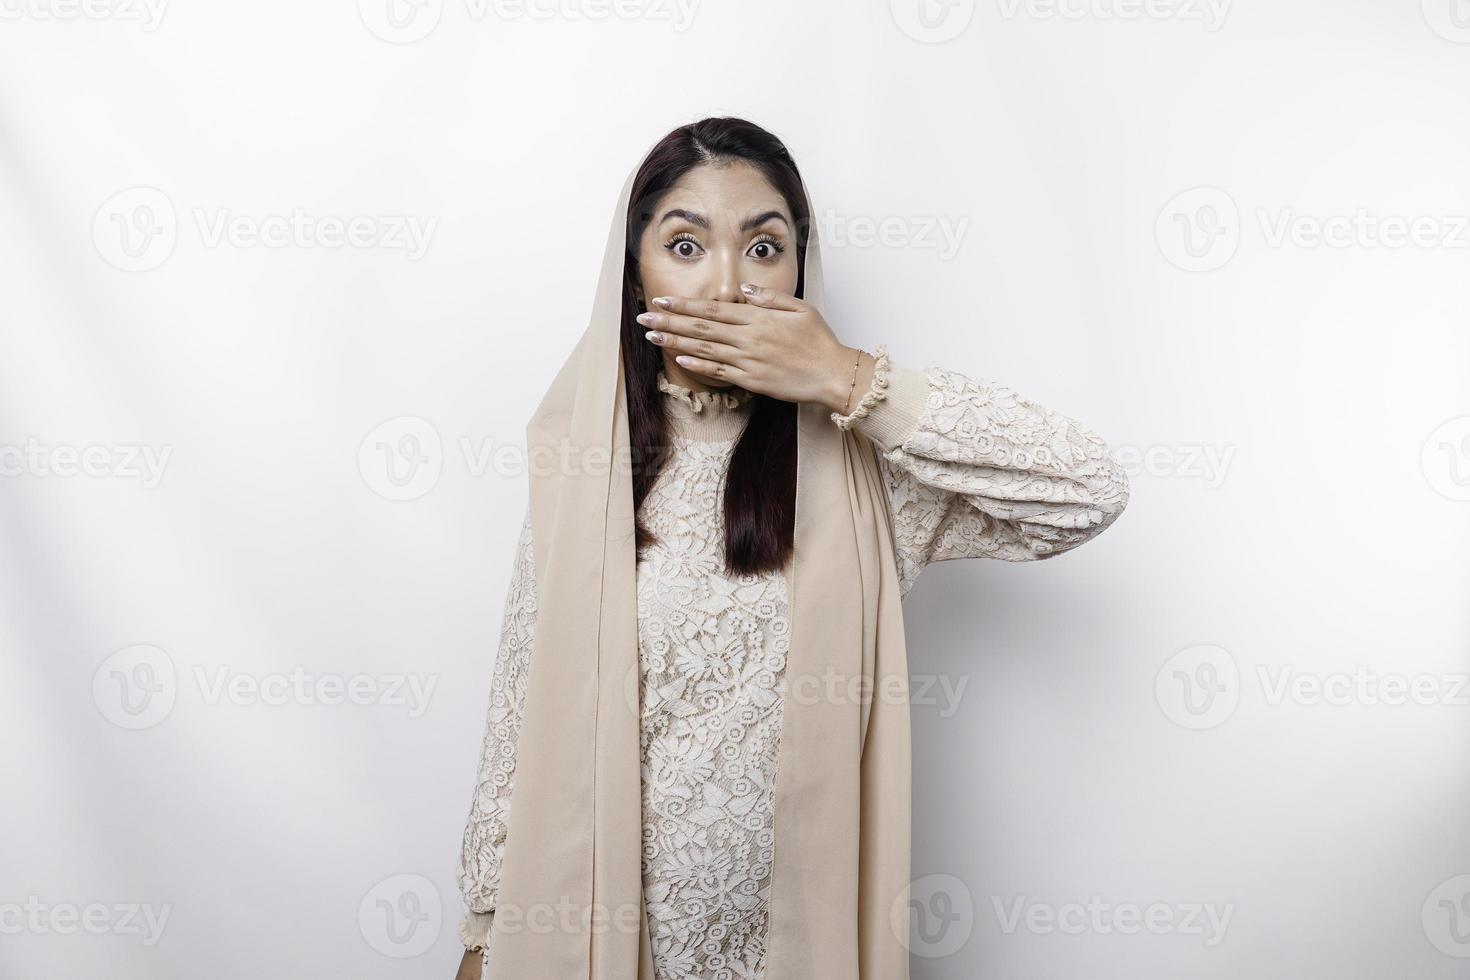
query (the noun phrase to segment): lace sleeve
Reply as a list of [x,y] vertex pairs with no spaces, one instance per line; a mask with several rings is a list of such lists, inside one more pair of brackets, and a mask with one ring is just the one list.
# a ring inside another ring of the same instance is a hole
[[1021,561],[1051,557],[1078,546],[1111,525],[1128,501],[1127,476],[1103,440],[1079,422],[1029,401],[1004,385],[937,366],[919,370],[890,365],[885,348],[879,347],[872,385],[851,416],[833,416],[839,426],[853,425],[878,448],[894,524],[902,595],[907,593],[922,568],[932,562],[975,556]]
[[537,601],[534,575],[530,512],[528,507],[517,545],[512,577],[505,604],[498,652],[492,677],[490,695],[471,810],[464,830],[457,877],[467,911],[459,926],[459,936],[467,949],[486,949],[490,936],[506,837],[518,743],[533,642]]

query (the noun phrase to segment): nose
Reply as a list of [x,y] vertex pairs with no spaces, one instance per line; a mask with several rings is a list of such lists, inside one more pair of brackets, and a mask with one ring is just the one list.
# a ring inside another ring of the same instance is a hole
[[745,302],[745,297],[739,288],[742,281],[742,263],[743,255],[738,254],[726,256],[722,261],[713,264],[716,270],[711,287],[713,294],[710,298],[723,302]]

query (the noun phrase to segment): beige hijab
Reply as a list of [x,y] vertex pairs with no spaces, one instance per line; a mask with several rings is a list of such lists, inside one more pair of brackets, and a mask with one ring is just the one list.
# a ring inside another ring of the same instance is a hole
[[[488,975],[496,980],[655,980],[642,886],[636,562],[626,399],[619,343],[627,213],[636,166],[625,182],[612,220],[590,323],[528,424],[531,512],[538,611],[504,859],[488,951]],[[792,636],[785,674],[774,806],[774,843],[765,980],[907,980],[910,836],[910,739],[907,665],[890,516],[872,444],[832,423],[824,406],[799,404],[794,556],[787,570]],[[805,255],[804,298],[824,310],[820,249],[814,227]]]

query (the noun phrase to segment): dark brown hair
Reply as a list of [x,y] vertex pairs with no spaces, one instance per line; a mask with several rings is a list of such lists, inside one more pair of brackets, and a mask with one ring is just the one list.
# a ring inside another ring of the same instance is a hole
[[[711,117],[672,130],[648,153],[631,186],[623,285],[621,349],[626,385],[632,460],[648,462],[633,468],[633,501],[636,514],[670,454],[668,422],[656,383],[662,364],[662,349],[647,342],[636,316],[644,311],[635,292],[641,281],[638,262],[640,240],[665,192],[684,174],[700,164],[743,161],[757,168],[785,200],[796,226],[798,278],[795,296],[803,297],[805,257],[810,223],[798,168],[783,143],[770,132],[742,118]],[[772,571],[783,567],[792,552],[795,511],[797,446],[797,405],[755,393],[747,422],[731,454],[723,488],[725,567],[734,574]],[[635,537],[640,547],[657,539],[638,518]]]

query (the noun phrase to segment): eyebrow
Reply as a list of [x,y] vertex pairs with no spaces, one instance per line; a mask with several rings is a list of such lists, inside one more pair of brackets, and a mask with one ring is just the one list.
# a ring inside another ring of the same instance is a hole
[[[672,219],[681,218],[706,230],[710,229],[709,221],[701,214],[677,207],[666,212],[660,220],[660,225]],[[760,225],[773,218],[780,220],[789,226],[784,215],[779,210],[770,210],[746,219],[740,226],[740,231],[747,231]]]

